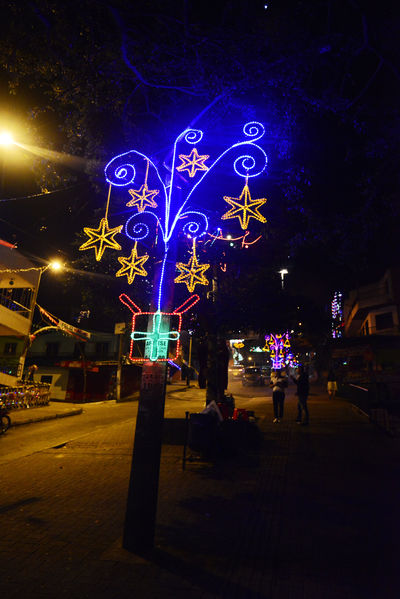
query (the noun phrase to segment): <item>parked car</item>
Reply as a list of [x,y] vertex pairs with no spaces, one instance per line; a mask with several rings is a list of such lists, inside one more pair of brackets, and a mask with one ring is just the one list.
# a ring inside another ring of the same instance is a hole
[[238,365],[234,365],[228,368],[229,375],[233,377],[235,379],[241,378],[243,371],[244,370],[242,366]]
[[245,367],[243,371],[242,378],[242,385],[245,386],[247,385],[252,386],[263,386],[265,383],[265,378],[263,373],[260,367],[250,366],[252,367]]

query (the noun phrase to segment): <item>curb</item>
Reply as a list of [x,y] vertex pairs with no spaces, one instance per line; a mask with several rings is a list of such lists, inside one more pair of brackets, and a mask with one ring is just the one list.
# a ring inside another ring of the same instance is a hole
[[46,415],[41,417],[31,418],[26,420],[20,421],[13,421],[11,416],[11,427],[20,426],[27,424],[31,424],[36,422],[40,422],[57,419],[58,418],[63,418],[77,415],[82,414],[83,410],[82,408],[78,408],[68,412],[50,415]]

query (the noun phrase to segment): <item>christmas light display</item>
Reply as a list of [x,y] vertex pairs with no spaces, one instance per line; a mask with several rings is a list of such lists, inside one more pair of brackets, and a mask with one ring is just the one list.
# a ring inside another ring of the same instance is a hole
[[343,321],[342,292],[335,292],[334,295],[331,306],[332,316],[332,338],[338,338],[342,337]]
[[[171,283],[169,271],[167,267],[171,247],[176,241],[179,233],[183,232],[195,241],[208,231],[208,220],[205,212],[195,209],[189,209],[189,203],[196,200],[198,188],[209,174],[232,156],[233,169],[236,174],[245,180],[245,189],[250,178],[259,176],[266,169],[267,159],[265,151],[256,143],[266,133],[263,124],[256,122],[250,122],[243,127],[244,139],[233,144],[218,156],[208,167],[204,162],[210,158],[210,153],[199,153],[197,147],[203,139],[203,132],[196,129],[186,129],[176,139],[173,146],[171,165],[164,181],[155,163],[143,153],[134,150],[118,155],[105,166],[106,180],[113,186],[131,188],[130,195],[134,198],[127,203],[138,208],[138,212],[131,216],[125,224],[124,231],[127,237],[135,242],[148,243],[149,237],[158,235],[162,242],[156,246],[161,255],[155,257],[161,264],[155,286],[156,292],[155,303],[158,311],[163,311],[165,290]],[[209,265],[198,264],[195,247],[188,264],[179,261],[177,267],[181,274],[173,279],[178,283],[184,282],[191,292],[197,284],[207,285],[207,280],[204,274]],[[250,219],[255,218],[261,222],[266,222],[257,209],[267,200],[251,200],[250,193],[244,190],[243,198],[245,206],[237,208],[243,215],[241,222],[248,225]],[[143,187],[148,177],[157,182],[159,190],[157,207],[139,198],[145,197],[153,201],[153,197],[147,196],[148,187]],[[137,195],[133,194],[132,185],[138,172],[146,172],[145,182],[138,188]],[[190,152],[182,151],[184,144],[194,146]]]
[[124,257],[119,257],[118,261],[123,265],[121,269],[116,272],[116,277],[127,276],[128,284],[132,284],[136,275],[143,276],[147,276],[147,272],[142,265],[148,260],[149,256],[146,254],[140,257],[138,256],[137,249],[137,241],[135,244],[132,249],[131,254],[128,258]]
[[259,208],[266,203],[267,199],[264,198],[253,200],[251,198],[248,182],[248,178],[246,178],[246,183],[239,198],[224,196],[224,200],[232,206],[230,210],[222,216],[223,220],[235,218],[238,218],[242,229],[247,230],[250,218],[254,218],[260,222],[265,223],[266,219],[263,215],[259,213]]
[[[138,362],[148,359],[152,361],[165,361],[174,360],[179,356],[180,339],[180,335],[182,320],[182,315],[195,305],[199,301],[200,297],[196,294],[191,296],[180,306],[172,312],[167,313],[159,311],[153,312],[142,312],[140,308],[136,305],[130,297],[125,294],[120,294],[120,301],[129,308],[132,313],[132,326],[130,352],[129,356],[131,361]],[[144,351],[142,356],[134,356],[134,343],[140,341],[144,341]],[[175,342],[175,351],[173,356],[168,355],[171,351],[169,342]],[[136,326],[143,323],[145,330],[136,330]],[[148,320],[151,324],[151,329],[147,325]],[[170,330],[171,324],[174,329],[174,325],[176,330]]]
[[196,284],[207,285],[209,282],[203,273],[210,267],[210,264],[199,264],[196,253],[196,241],[194,238],[193,241],[192,254],[188,264],[181,263],[177,263],[177,268],[182,273],[174,279],[174,283],[186,283],[189,292],[193,292]]
[[96,261],[100,261],[106,248],[118,250],[121,250],[121,246],[116,242],[114,238],[116,234],[120,233],[123,227],[122,225],[114,228],[109,228],[108,221],[108,211],[111,192],[111,186],[110,184],[105,215],[101,220],[98,228],[97,229],[86,227],[84,229],[85,234],[89,235],[89,240],[80,246],[79,250],[95,249]]
[[291,351],[291,347],[289,333],[283,334],[270,334],[265,336],[265,340],[266,342],[263,350],[270,354],[271,364],[271,369],[278,370],[282,368],[286,365],[294,366],[294,358]]
[[[209,164],[205,164],[210,158],[210,153],[202,153],[197,149],[203,138],[203,132],[196,129],[186,129],[174,140],[171,163],[166,166],[165,180],[153,160],[141,152],[132,150],[116,156],[105,167],[106,180],[110,185],[105,215],[97,229],[87,227],[83,230],[90,237],[79,249],[84,250],[94,248],[98,262],[107,248],[121,250],[120,244],[114,238],[122,230],[133,243],[129,257],[118,257],[121,267],[116,273],[117,277],[126,276],[128,284],[132,284],[137,275],[143,277],[148,274],[143,265],[149,258],[148,254],[138,255],[138,241],[148,246],[151,236],[162,242],[156,244],[154,258],[161,266],[155,273],[155,312],[140,311],[140,315],[149,319],[147,327],[143,326],[141,331],[136,331],[147,347],[145,353],[151,360],[164,359],[165,349],[169,343],[178,343],[176,327],[170,333],[167,325],[178,317],[176,311],[171,314],[167,309],[166,292],[173,282],[186,284],[188,291],[192,292],[197,284],[208,285],[205,273],[211,265],[199,263],[196,253],[196,241],[207,232],[209,223],[204,208],[203,194],[197,192],[205,177],[230,160],[235,173],[246,181],[240,198],[223,197],[233,207],[222,216],[224,220],[238,218],[242,227],[246,232],[242,237],[242,246],[247,247],[248,224],[251,219],[267,222],[258,209],[266,202],[266,198],[251,200],[248,180],[258,176],[265,170],[267,163],[266,153],[256,142],[264,136],[265,130],[261,123],[253,121],[243,127],[244,138],[230,146]],[[110,228],[108,222],[108,211],[112,186],[119,188],[126,188],[131,198],[125,205],[138,209],[122,226]],[[170,252],[181,232],[193,239],[192,254],[188,263],[178,262],[175,267],[181,272],[172,279]],[[143,181],[136,186],[137,173],[145,173]],[[197,201],[203,207],[201,211],[188,206]],[[214,210],[215,197],[210,207]],[[131,310],[134,303],[128,301]]]

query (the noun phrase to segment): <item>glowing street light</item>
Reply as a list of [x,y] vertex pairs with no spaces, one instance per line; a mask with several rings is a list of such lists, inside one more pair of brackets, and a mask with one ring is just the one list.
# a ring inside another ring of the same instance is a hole
[[15,144],[15,141],[11,133],[6,131],[2,131],[1,133],[0,131],[0,145],[7,146],[9,146]]
[[288,270],[286,269],[280,269],[282,270],[278,271],[281,276],[282,290],[284,287],[284,276],[288,274]]
[[64,267],[62,263],[58,260],[54,260],[50,262],[49,261],[48,267],[55,272],[60,272],[63,268]]

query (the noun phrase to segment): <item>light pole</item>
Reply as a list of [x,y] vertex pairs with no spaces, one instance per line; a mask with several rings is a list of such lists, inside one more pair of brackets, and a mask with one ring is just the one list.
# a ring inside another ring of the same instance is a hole
[[18,371],[18,375],[22,380],[23,376],[26,357],[30,344],[30,337],[34,313],[37,301],[38,293],[41,280],[42,274],[50,268],[53,272],[60,272],[63,268],[63,264],[58,260],[54,260],[49,262],[46,266],[39,268],[39,273],[37,282],[32,299],[29,310],[29,318],[28,331],[24,348],[19,360]]
[[15,144],[15,142],[11,133],[7,131],[2,131],[0,134],[0,145],[4,148],[1,154],[0,169],[1,170],[0,175],[0,193],[3,194],[4,190],[5,166],[5,148],[11,146]]
[[286,269],[280,269],[282,270],[278,271],[281,276],[281,281],[282,289],[284,289],[284,276],[288,274],[288,270]]

